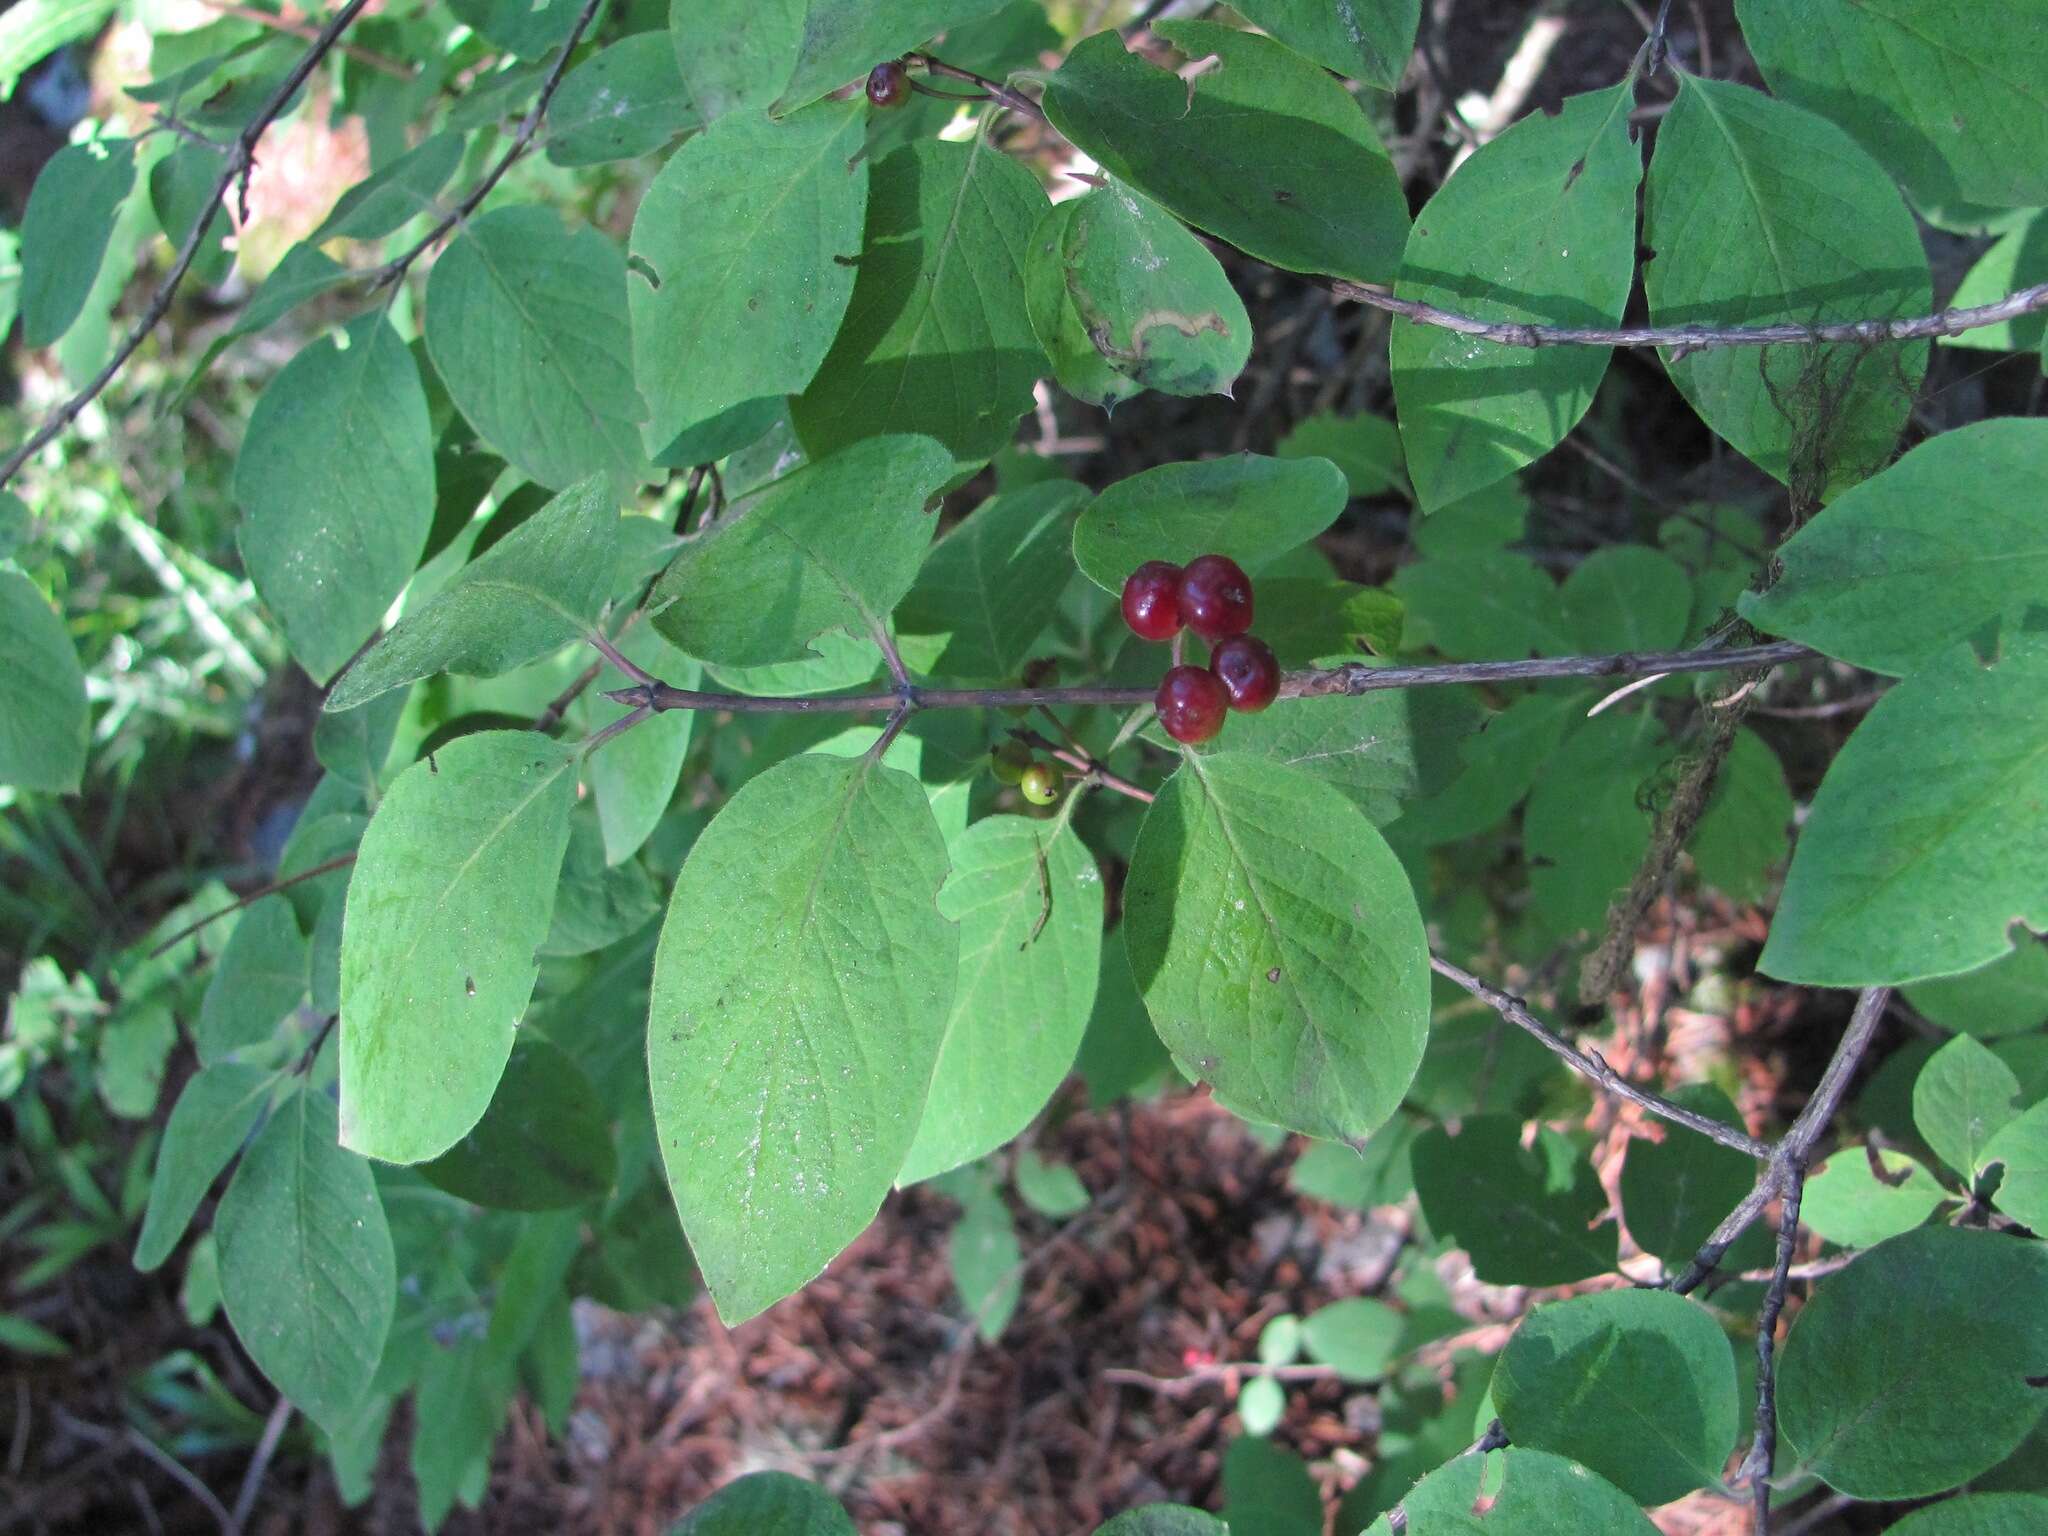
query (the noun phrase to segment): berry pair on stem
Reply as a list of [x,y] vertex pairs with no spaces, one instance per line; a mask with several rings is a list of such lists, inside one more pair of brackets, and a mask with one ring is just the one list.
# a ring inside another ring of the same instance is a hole
[[1037,760],[1022,742],[1010,738],[991,750],[991,770],[999,782],[1017,787],[1027,802],[1039,806],[1050,806],[1060,797],[1061,777],[1053,764]]
[[1254,713],[1267,707],[1277,695],[1281,672],[1272,650],[1249,632],[1255,608],[1251,580],[1235,562],[1220,554],[1205,554],[1180,567],[1164,561],[1145,561],[1126,579],[1121,600],[1125,622],[1141,639],[1173,641],[1185,626],[1212,646],[1209,667],[1176,664],[1164,676],[1155,699],[1163,728],[1176,740],[1191,744],[1209,740],[1221,731],[1228,709]]

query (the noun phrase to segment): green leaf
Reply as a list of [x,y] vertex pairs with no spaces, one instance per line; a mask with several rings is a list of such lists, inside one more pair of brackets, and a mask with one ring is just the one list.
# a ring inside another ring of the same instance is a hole
[[[1595,1530],[1611,1536],[1649,1536],[1655,1529],[1631,1496],[1577,1463],[1541,1450],[1512,1447],[1493,1456],[1460,1455],[1428,1475],[1401,1499],[1408,1530],[1422,1536],[1484,1528],[1501,1536],[1578,1536]],[[1384,1515],[1362,1536],[1392,1536],[1393,1527]],[[1483,1517],[1472,1512],[1487,1499]]]
[[1079,1177],[1069,1165],[1044,1159],[1027,1146],[1020,1151],[1014,1172],[1017,1193],[1034,1212],[1053,1220],[1061,1220],[1078,1214],[1091,1204],[1091,1197]]
[[1796,806],[1777,755],[1763,739],[1747,728],[1740,729],[1714,783],[1707,805],[1688,843],[1689,851],[1704,882],[1740,902],[1761,902],[1768,892],[1770,872],[1785,861],[1790,845],[1789,830]]
[[1259,28],[1329,70],[1390,92],[1397,87],[1415,45],[1421,0],[1273,0],[1246,0],[1234,8]]
[[2023,1493],[1973,1493],[1916,1510],[1889,1528],[1889,1536],[2025,1536],[2048,1527],[2048,1497]]
[[950,679],[1013,677],[1054,615],[1073,572],[1072,533],[1076,512],[1088,499],[1087,491],[1069,480],[1049,480],[997,495],[984,502],[932,547],[896,614],[896,625],[907,645],[919,640],[933,651],[920,670]]
[[601,472],[620,495],[644,478],[639,428],[648,411],[634,384],[625,261],[617,246],[591,226],[565,229],[557,212],[538,206],[506,206],[473,219],[434,264],[427,286],[426,346],[453,400],[479,436],[529,479],[558,491]]
[[56,793],[75,793],[81,782],[87,758],[88,708],[84,677],[64,621],[33,582],[14,570],[0,570],[0,653],[7,661],[0,669],[0,784]]
[[1351,1210],[1365,1211],[1374,1206],[1399,1203],[1413,1187],[1410,1150],[1423,1125],[1412,1116],[1397,1116],[1356,1149],[1339,1142],[1311,1142],[1290,1170],[1289,1184],[1298,1194]]
[[517,1039],[483,1117],[449,1150],[418,1168],[422,1176],[439,1188],[488,1208],[525,1212],[557,1210],[605,1197],[618,1175],[608,1113],[582,1070],[563,1050],[537,1035]]
[[1409,804],[1388,832],[1399,844],[1432,846],[1477,833],[1499,823],[1520,802],[1585,706],[1584,698],[1575,694],[1526,694],[1498,713],[1485,717],[1461,742],[1459,756],[1464,766],[1445,787],[1424,799]]
[[1966,974],[1916,984],[1904,990],[1905,999],[1927,1019],[1943,1029],[1989,1038],[2028,1032],[2048,1020],[2048,946],[2022,940],[2009,954]]
[[[1643,271],[1651,324],[1727,326],[1890,318],[1926,312],[1932,292],[1918,231],[1890,179],[1840,128],[1748,87],[1681,74],[1679,95],[1661,124],[1645,195],[1645,238],[1655,254]],[[1839,491],[1881,467],[1891,454],[1926,363],[1923,344],[1869,347],[1712,348],[1687,355],[1665,348],[1665,364],[1675,384],[1714,432],[1774,477]]]
[[24,1355],[58,1358],[70,1354],[70,1347],[59,1337],[26,1318],[10,1312],[0,1312],[0,1348]]
[[11,558],[36,536],[35,519],[23,502],[11,492],[0,491],[0,558]]
[[[1401,264],[1396,296],[1493,321],[1590,327],[1619,325],[1634,280],[1636,195],[1643,162],[1629,123],[1633,83],[1566,99],[1558,113],[1531,112],[1469,157],[1418,214]],[[1611,349],[1588,347],[1516,347],[1396,318],[1390,333],[1391,373],[1408,470],[1423,511],[1432,511],[1512,474],[1553,448],[1582,419],[1607,368]]]
[[1995,623],[2017,631],[2029,607],[2048,606],[2048,534],[2028,502],[2048,471],[2048,420],[2001,419],[1977,422],[1928,439],[1879,474],[1837,498],[1782,547],[1783,574],[1769,592],[1743,595],[1737,607],[1759,627],[1877,672],[1901,676]]
[[1366,1382],[1384,1377],[1398,1348],[1405,1324],[1403,1313],[1382,1302],[1362,1297],[1336,1301],[1311,1313],[1303,1323],[1303,1341],[1312,1360],[1336,1368],[1346,1382]]
[[1269,1319],[1262,1329],[1257,1344],[1257,1355],[1260,1362],[1272,1366],[1290,1365],[1298,1359],[1301,1351],[1301,1319],[1293,1314],[1284,1313]]
[[632,231],[629,291],[636,379],[649,411],[641,433],[650,450],[661,450],[679,435],[751,400],[801,391],[819,371],[854,293],[870,173],[862,149],[864,112],[857,101],[822,104],[781,122],[748,112],[728,115],[673,154],[643,195]]
[[1523,539],[1530,508],[1529,498],[1517,479],[1499,480],[1482,490],[1436,510],[1425,519],[1413,521],[1408,534],[1420,554],[1433,557],[1498,549]]
[[1116,33],[1101,32],[1078,43],[1047,82],[1042,103],[1053,125],[1111,175],[1137,188],[1189,223],[1283,269],[1379,283],[1392,280],[1409,223],[1398,177],[1360,107],[1337,81],[1279,43],[1212,22],[1155,22],[1152,30],[1192,59],[1215,55],[1221,62],[1190,83],[1128,51]]
[[750,506],[687,542],[655,588],[652,603],[656,627],[683,651],[706,662],[743,667],[806,658],[808,641],[835,629],[866,639],[913,585],[934,527],[924,508],[952,474],[952,460],[940,444],[926,437],[888,436],[859,441],[774,483]]
[[1310,416],[1297,423],[1274,449],[1279,458],[1323,458],[1335,463],[1348,482],[1349,496],[1354,499],[1379,495],[1391,491],[1407,495],[1401,441],[1396,424],[1382,416],[1364,413],[1344,418],[1328,412]]
[[1090,1108],[1099,1108],[1146,1093],[1168,1079],[1179,1081],[1171,1069],[1171,1056],[1153,1028],[1135,984],[1123,944],[1104,944],[1094,1010],[1074,1067],[1087,1086]]
[[1096,1529],[1094,1536],[1230,1536],[1229,1528],[1215,1516],[1186,1506],[1155,1504],[1124,1512]]
[[1473,728],[1476,708],[1468,697],[1450,690],[1378,690],[1356,696],[1282,700],[1259,713],[1234,719],[1217,744],[1235,754],[1259,757],[1290,766],[1333,786],[1378,826],[1397,819],[1404,804],[1446,783],[1457,773],[1457,745]]
[[1311,1536],[1322,1528],[1323,1512],[1319,1489],[1301,1456],[1263,1437],[1246,1435],[1231,1441],[1224,1453],[1223,1478],[1225,1501],[1224,1521],[1231,1536]]
[[1556,583],[1524,555],[1496,549],[1437,555],[1399,569],[1387,586],[1406,606],[1405,642],[1412,647],[1431,646],[1457,661],[1522,659],[1532,653],[1570,655],[1575,648],[1562,626],[1561,597]]
[[1818,985],[1859,986],[1905,982],[1964,971],[1999,958],[2014,946],[2008,931],[2017,920],[2038,931],[2048,929],[2048,725],[2040,705],[2048,682],[2048,633],[2010,637],[1997,664],[1984,667],[1966,646],[1931,663],[1881,698],[1830,765],[1802,831],[1759,968],[1775,978]]
[[979,19],[998,9],[1004,0],[895,0],[883,7],[869,0],[808,0],[793,72],[775,110],[788,113],[823,94],[865,75],[876,62],[898,57],[953,26]]
[[[44,165],[29,195],[20,228],[21,283],[18,302],[24,346],[46,347],[64,335],[81,314],[97,280],[114,226],[135,179],[134,143],[128,139],[110,139],[60,148]],[[0,18],[0,28],[12,18]]]
[[1347,496],[1344,475],[1330,462],[1317,458],[1283,459],[1238,453],[1224,458],[1159,465],[1110,485],[1084,510],[1074,530],[1074,555],[1083,573],[1105,591],[1119,593],[1131,571],[1148,559],[1181,563],[1210,551],[1231,557],[1253,574],[1329,526],[1342,513]]
[[324,221],[308,239],[308,249],[333,239],[375,241],[390,236],[415,217],[437,210],[437,197],[461,161],[467,136],[457,131],[436,133],[343,192]]
[[1069,1073],[1092,1010],[1103,928],[1103,884],[1094,859],[1070,829],[1049,836],[1044,824],[1024,816],[1000,815],[976,821],[946,848],[952,868],[938,899],[941,917],[958,924],[959,972],[944,1038],[915,1137],[896,1182],[909,1185],[973,1160],[1007,1143],[1039,1113]]
[[339,680],[324,706],[330,713],[353,709],[387,691],[444,671],[491,678],[545,655],[591,632],[613,589],[618,564],[619,524],[616,501],[595,475],[557,496],[464,568],[422,606],[408,614]]
[[1827,1240],[1849,1247],[1869,1247],[1922,1225],[1948,1194],[1932,1172],[1904,1153],[1850,1144],[1837,1151],[1815,1169],[1806,1184],[1800,1215],[1804,1224]]
[[208,1188],[240,1147],[264,1109],[278,1075],[247,1065],[225,1061],[200,1072],[187,1081],[171,1113],[157,1157],[148,1203],[132,1262],[145,1273],[161,1265],[182,1237]]
[[1239,1114],[1323,1138],[1362,1141],[1394,1113],[1421,1059],[1429,1017],[1427,949],[1413,892],[1392,853],[1362,814],[1330,786],[1277,763],[1226,753],[1192,758],[1161,788],[1140,829],[1124,893],[1126,947],[1155,1027],[1184,1069],[1213,1084],[1218,1098]]
[[367,799],[374,800],[381,792],[380,780],[408,700],[408,694],[394,689],[368,705],[342,712],[323,712],[315,722],[312,743],[316,758],[332,775],[362,791]]
[[538,59],[558,47],[572,30],[579,10],[577,0],[450,0],[450,7],[460,19],[491,42],[523,59]]
[[2018,1113],[2020,1089],[2018,1078],[1991,1050],[1967,1035],[1958,1035],[1938,1050],[1914,1081],[1913,1104],[1915,1126],[1936,1155],[1967,1182],[1972,1180],[1987,1164],[1986,1148],[2000,1129]]
[[[2034,210],[2016,227],[2001,235],[1967,272],[1949,301],[1954,308],[1969,308],[1997,302],[2012,293],[2048,280],[2048,219],[2041,210]],[[2048,320],[2038,312],[1939,339],[1942,345],[1999,351],[2040,352],[2048,332]]]
[[[692,739],[696,710],[662,711],[584,758],[581,774],[595,802],[607,863],[618,864],[633,856],[653,834],[671,804]],[[617,642],[623,654],[653,675],[680,688],[695,689],[702,680],[698,664],[675,649],[652,626],[642,624],[629,629]],[[629,686],[631,681],[608,663],[586,695],[582,719],[592,732],[619,715],[617,706],[601,702],[604,693]]]
[[[1628,1141],[1620,1181],[1621,1202],[1627,1228],[1637,1245],[1671,1267],[1687,1264],[1721,1220],[1752,1189],[1757,1167],[1750,1157],[1681,1128],[1665,1126],[1661,1142],[1638,1138]],[[1721,1090],[1705,1083],[1672,1087],[1668,1095],[1683,1106],[1742,1130],[1741,1114]]]
[[595,953],[643,929],[661,911],[661,894],[651,873],[639,862],[608,863],[603,838],[594,808],[579,805],[572,813],[567,851],[557,884],[552,920],[539,952],[545,957],[575,957]]
[[1467,1116],[1455,1138],[1439,1126],[1426,1130],[1416,1141],[1411,1154],[1421,1210],[1435,1233],[1468,1250],[1477,1277],[1492,1284],[1545,1285],[1570,1283],[1613,1270],[1618,1259],[1617,1227],[1600,1221],[1609,1202],[1587,1157],[1568,1138],[1541,1126],[1533,1150],[1521,1145],[1522,1122],[1505,1114]]
[[151,995],[120,1010],[101,1028],[96,1042],[94,1080],[102,1102],[115,1115],[130,1119],[144,1119],[154,1113],[170,1053],[178,1039],[177,1021],[166,998]]
[[401,1164],[425,1161],[449,1149],[477,1124],[492,1100],[537,976],[536,952],[549,929],[575,788],[573,749],[532,732],[483,732],[452,742],[400,774],[369,826],[348,889],[341,958],[341,1119],[343,1144],[366,1155]]
[[1691,584],[1682,566],[1668,555],[1642,545],[1615,545],[1593,551],[1570,571],[1560,589],[1563,622],[1577,651],[1594,654],[1629,651],[1654,651],[1674,648],[1682,641],[1691,604]]
[[2004,1164],[2004,1177],[1994,1198],[1999,1208],[2038,1232],[2048,1231],[2048,1102],[2039,1103],[2006,1124],[1984,1152],[1984,1162]]
[[2038,1302],[2048,1284],[2048,1247],[1982,1231],[1931,1226],[1890,1239],[1821,1284],[1794,1323],[1779,1360],[1778,1397],[1780,1430],[1803,1466],[1843,1493],[1862,1499],[1916,1498],[1942,1491],[1994,1466],[2021,1442],[2048,1406],[2048,1397],[2027,1379],[2048,1374],[2048,1311]]
[[950,1191],[962,1200],[962,1216],[948,1236],[947,1252],[951,1274],[967,1314],[984,1342],[994,1343],[1005,1330],[1021,1298],[1023,1255],[1008,1208],[987,1180],[978,1171],[966,1170]]
[[947,857],[925,793],[910,775],[859,759],[799,756],[748,781],[698,838],[677,880],[655,965],[648,1048],[655,1117],[672,1194],[721,1316],[732,1324],[754,1315],[812,1279],[871,1220],[909,1151],[944,1034],[957,960],[958,934],[936,906]]
[[1245,1382],[1238,1393],[1237,1410],[1245,1434],[1253,1436],[1269,1435],[1285,1417],[1286,1397],[1284,1388],[1269,1376],[1258,1375]]
[[0,17],[0,96],[12,97],[22,73],[65,45],[91,35],[114,9],[119,0],[21,0]]
[[368,1392],[394,1314],[397,1280],[391,1236],[368,1163],[338,1146],[335,1107],[326,1096],[303,1085],[271,1118],[243,1156],[214,1217],[223,1301],[237,1335],[263,1373],[307,1416],[333,1433]]
[[671,1528],[667,1536],[855,1536],[855,1527],[838,1502],[817,1486],[784,1472],[753,1472],[737,1478]]
[[1172,216],[1129,188],[1114,183],[1055,206],[1044,216],[1031,240],[1024,275],[1031,322],[1060,385],[1079,400],[1108,409],[1147,389],[1175,395],[1229,394],[1249,355],[1252,328],[1247,314],[1216,258]]
[[1918,204],[1978,203],[1997,208],[2027,207],[2048,200],[2048,43],[2033,28],[2011,26],[2017,14],[1997,0],[1762,0],[1740,0],[1737,7],[1745,40],[1774,94],[1838,122],[1899,180]]
[[1736,1361],[1728,1338],[1705,1309],[1681,1297],[1654,1290],[1615,1290],[1540,1306],[1522,1322],[1502,1354],[1491,1385],[1496,1408],[1514,1445],[1568,1457],[1610,1480],[1643,1505],[1660,1505],[1717,1482],[1738,1438]]
[[548,161],[560,166],[580,167],[639,157],[659,149],[698,123],[698,114],[680,72],[673,43],[660,31],[647,31],[628,36],[583,60],[564,77],[549,108],[546,121]]
[[670,40],[687,94],[706,125],[734,110],[771,107],[791,74],[802,37],[806,0],[670,0]]
[[831,349],[808,387],[791,401],[791,420],[807,453],[819,459],[858,440],[889,432],[923,433],[944,443],[962,470],[979,465],[1012,439],[1017,421],[1032,405],[1032,386],[1047,363],[1031,325],[1024,298],[1024,265],[1033,231],[1047,206],[1045,193],[1029,169],[978,138],[970,144],[921,140],[884,157],[871,171],[864,242],[850,302]]
[[281,623],[295,656],[318,683],[330,680],[372,634],[415,571],[434,517],[435,467],[427,401],[413,358],[379,311],[370,312],[334,335],[311,342],[278,374],[255,405],[236,464],[233,493],[244,515],[237,540],[256,590]]
[[[211,147],[188,141],[179,143],[150,167],[148,190],[151,210],[174,251],[181,251],[209,203],[222,171],[221,155]],[[221,242],[232,233],[225,207],[213,207],[206,234],[196,251],[188,276],[196,284],[211,288],[224,280],[234,265],[235,253]]]
[[1662,765],[1662,756],[1646,737],[1648,717],[1609,713],[1581,722],[1554,756],[1542,765],[1523,816],[1523,839],[1537,911],[1549,931],[1562,935],[1601,928],[1611,902],[1630,884],[1648,846],[1652,815],[1644,806],[1644,786]]
[[212,1066],[238,1050],[270,1040],[280,1023],[307,996],[309,948],[290,903],[280,894],[260,900],[241,914],[218,960],[192,1033],[200,1062]]

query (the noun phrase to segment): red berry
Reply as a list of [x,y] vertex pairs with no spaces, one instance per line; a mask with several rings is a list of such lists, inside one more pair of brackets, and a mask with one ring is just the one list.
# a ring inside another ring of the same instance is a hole
[[1262,641],[1248,634],[1226,639],[1215,645],[1209,666],[1222,683],[1232,709],[1245,712],[1255,712],[1265,709],[1276,697],[1282,673],[1273,651]]
[[1179,618],[1201,637],[1212,642],[1245,633],[1253,621],[1253,601],[1251,581],[1236,563],[1223,555],[1207,554],[1190,561],[1182,575],[1179,597]]
[[1122,614],[1129,628],[1141,638],[1156,641],[1170,640],[1182,627],[1180,612],[1181,568],[1168,562],[1155,560],[1143,563],[1126,579],[1121,596]]
[[1163,728],[1177,741],[1192,744],[1212,739],[1222,729],[1228,705],[1228,697],[1223,682],[1209,669],[1182,664],[1169,669],[1158,688],[1155,703]]
[[875,66],[868,76],[865,89],[868,99],[875,107],[888,109],[902,106],[907,99],[909,89],[906,71],[900,62],[888,61]]

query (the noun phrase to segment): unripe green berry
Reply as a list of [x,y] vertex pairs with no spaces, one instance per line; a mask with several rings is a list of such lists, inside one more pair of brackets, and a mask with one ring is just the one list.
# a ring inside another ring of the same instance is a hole
[[1022,775],[1018,786],[1025,799],[1033,805],[1050,806],[1060,797],[1060,778],[1050,764],[1035,761]]
[[990,748],[991,772],[1000,783],[1013,786],[1019,784],[1034,762],[1031,751],[1022,743],[1013,739],[1008,739]]

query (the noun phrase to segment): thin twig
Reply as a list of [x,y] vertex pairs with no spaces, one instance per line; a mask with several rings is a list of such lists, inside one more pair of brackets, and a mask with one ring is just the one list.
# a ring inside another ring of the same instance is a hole
[[1181,1397],[1209,1383],[1241,1376],[1264,1376],[1280,1382],[1307,1382],[1339,1379],[1341,1374],[1336,1367],[1320,1364],[1271,1365],[1254,1361],[1216,1362],[1196,1367],[1177,1377],[1162,1377],[1130,1368],[1105,1368],[1098,1378],[1105,1382],[1136,1387],[1170,1399]]
[[1861,994],[1849,1024],[1809,1102],[1774,1149],[1770,1161],[1753,1188],[1712,1233],[1679,1277],[1669,1283],[1668,1288],[1680,1295],[1689,1293],[1712,1275],[1727,1250],[1760,1215],[1771,1199],[1787,1188],[1792,1168],[1803,1170],[1813,1148],[1830,1123],[1890,1001],[1889,988],[1871,988]]
[[1657,74],[1664,64],[1668,51],[1668,39],[1667,30],[1672,0],[1661,0],[1648,40],[1647,56],[1643,71],[1646,78]]
[[1376,308],[1410,321],[1515,347],[1567,345],[1633,348],[1671,347],[1680,355],[1716,347],[1846,343],[1862,345],[1951,336],[2048,310],[2048,282],[2023,289],[1987,304],[1896,319],[1870,319],[1805,325],[1787,322],[1750,326],[1699,326],[1583,328],[1487,320],[1396,296],[1383,288],[1338,278],[1328,284],[1336,297]]
[[369,0],[349,0],[320,31],[316,39],[228,149],[224,168],[197,216],[169,274],[154,293],[144,313],[92,380],[54,411],[31,437],[0,463],[0,488],[7,485],[25,462],[55,438],[106,388],[169,310],[177,292],[206,241],[214,236],[210,225],[232,189],[244,179],[254,162],[254,148],[273,120],[284,110],[322,59],[336,46],[343,32],[369,4]]
[[914,53],[907,57],[922,64],[931,73],[972,83],[978,86],[1000,105],[1042,123],[1046,121],[1045,113],[1037,102],[1006,85],[967,69],[948,64],[928,54]]
[[1790,1272],[1805,1174],[1803,1161],[1794,1161],[1788,1168],[1782,1204],[1774,1272],[1759,1313],[1757,1341],[1757,1393],[1755,1415],[1755,1435],[1739,1475],[1748,1480],[1752,1499],[1754,1536],[1768,1536],[1770,1525],[1771,1476],[1774,1464],[1777,1438],[1775,1388],[1775,1330],[1790,1285]]
[[[318,40],[318,29],[306,22],[288,20],[276,14],[222,0],[200,0],[206,8],[226,18],[243,21],[265,29],[311,41]],[[416,69],[365,47],[343,42],[336,49],[347,57],[399,80],[410,81],[416,76]]]
[[293,1412],[290,1399],[281,1395],[267,1418],[247,1471],[241,1484],[231,1516],[231,1531],[234,1536],[240,1536],[253,1510],[269,1465]]
[[358,855],[348,852],[292,875],[269,883],[223,907],[187,925],[152,949],[146,958],[155,959],[182,941],[222,918],[248,907],[269,896],[353,863]]
[[55,1410],[55,1418],[67,1431],[101,1446],[125,1445],[149,1459],[194,1497],[216,1521],[225,1536],[232,1536],[232,1521],[229,1511],[200,1479],[173,1456],[132,1426],[117,1431],[84,1421],[60,1408]]
[[570,58],[595,17],[603,0],[587,0],[540,89],[539,95],[514,134],[512,143],[482,179],[414,245],[395,259],[365,274],[372,293],[401,279],[417,258],[473,213],[515,162],[529,150],[558,86],[569,68]]
[[[1716,648],[1376,668],[1356,663],[1296,671],[1284,677],[1278,696],[1283,699],[1358,695],[1379,690],[1574,677],[1609,677],[1738,669],[1801,660],[1818,654],[1797,643],[1782,642],[1742,648]],[[605,696],[630,707],[649,705],[657,711],[680,709],[726,711],[736,713],[855,713],[893,710],[902,701],[896,692],[770,697],[679,689],[658,682],[609,692]],[[915,702],[918,709],[1151,704],[1157,686],[1078,686],[1049,688],[917,689]]]
[[1720,1144],[1765,1162],[1773,1156],[1772,1148],[1739,1129],[1675,1103],[1620,1076],[1597,1052],[1581,1050],[1547,1027],[1530,1012],[1524,1000],[1495,987],[1447,960],[1432,954],[1431,967],[1532,1037],[1592,1081],[1659,1117],[1703,1135]]

